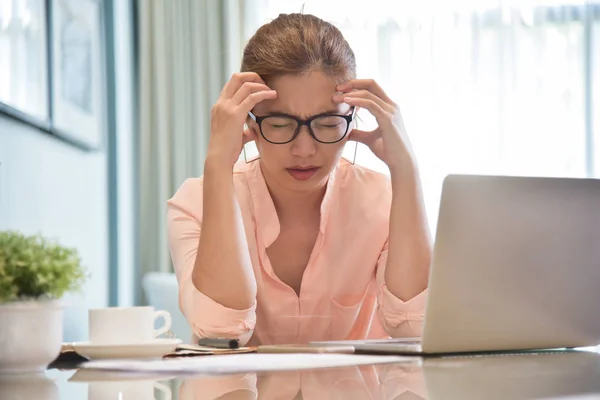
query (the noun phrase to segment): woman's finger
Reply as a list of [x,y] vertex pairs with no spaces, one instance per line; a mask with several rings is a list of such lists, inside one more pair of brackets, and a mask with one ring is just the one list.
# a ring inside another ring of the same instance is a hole
[[253,82],[262,84],[266,84],[261,77],[257,74],[253,72],[242,72],[240,73],[234,73],[230,79],[224,87],[221,93],[220,97],[224,99],[228,99],[232,98],[235,94],[245,82]]
[[344,102],[344,99],[353,98],[362,98],[369,99],[373,101],[377,104],[384,110],[388,112],[394,114],[395,110],[394,106],[385,102],[385,101],[377,96],[371,92],[367,90],[359,90],[339,95],[334,96],[334,101]]
[[349,140],[350,140],[362,143],[368,145],[372,139],[373,137],[374,131],[365,131],[357,129],[353,129],[350,134],[349,136]]
[[348,105],[356,106],[367,109],[377,120],[380,125],[391,115],[387,112],[374,101],[372,99],[357,97],[353,97],[345,96],[343,99],[345,103],[350,104]]
[[250,94],[255,93],[261,91],[269,91],[270,89],[269,87],[263,84],[254,82],[244,82],[237,92],[233,96],[232,100],[235,105],[238,105],[244,101]]
[[379,86],[375,80],[371,79],[354,79],[341,84],[336,87],[337,90],[343,92],[349,92],[353,90],[367,90],[373,93],[384,101],[389,104],[394,105],[394,103],[387,95],[383,89]]
[[272,90],[265,90],[252,93],[246,97],[246,99],[241,102],[239,106],[243,111],[245,113],[247,113],[253,109],[256,105],[262,101],[272,99],[276,99],[277,95],[276,91]]

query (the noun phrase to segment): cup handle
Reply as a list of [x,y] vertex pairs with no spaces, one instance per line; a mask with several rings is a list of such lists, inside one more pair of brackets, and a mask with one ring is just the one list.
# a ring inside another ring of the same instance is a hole
[[164,321],[165,322],[163,326],[159,328],[154,330],[154,336],[155,338],[161,335],[166,333],[170,330],[172,322],[171,316],[170,316],[169,312],[168,312],[164,310],[158,310],[160,311],[155,311],[154,316],[154,320],[155,320],[160,317],[163,317]]
[[171,390],[165,385],[155,381],[154,386],[155,391],[156,389],[160,391],[164,394],[163,400],[171,400],[172,396]]

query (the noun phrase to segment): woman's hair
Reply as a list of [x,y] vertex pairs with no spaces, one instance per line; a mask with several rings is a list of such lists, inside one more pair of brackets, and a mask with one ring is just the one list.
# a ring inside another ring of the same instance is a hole
[[271,78],[286,74],[300,74],[309,72],[317,69],[341,82],[356,78],[356,65],[354,53],[338,28],[327,22],[312,15],[304,14],[280,14],[276,19],[260,27],[247,44],[244,50],[241,68],[241,72],[255,72],[266,82]]

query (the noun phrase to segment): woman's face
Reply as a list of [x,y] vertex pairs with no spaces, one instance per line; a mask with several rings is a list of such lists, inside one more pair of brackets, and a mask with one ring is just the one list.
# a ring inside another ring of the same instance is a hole
[[[255,130],[257,135],[257,147],[260,154],[263,173],[270,182],[292,190],[307,191],[318,189],[326,183],[329,175],[339,160],[353,124],[349,125],[348,132],[344,139],[336,143],[327,144],[318,142],[311,136],[307,126],[302,126],[298,134],[293,141],[283,144],[272,144],[261,136],[258,126],[253,120],[248,125]],[[258,117],[274,114],[287,114],[305,120],[313,116],[325,113],[331,113],[350,116],[351,108],[348,104],[337,104],[331,99],[336,92],[336,81],[319,70],[300,75],[285,75],[274,78],[267,83],[269,87],[277,92],[277,98],[259,103],[252,111]],[[263,132],[265,132],[266,121],[263,121]]]

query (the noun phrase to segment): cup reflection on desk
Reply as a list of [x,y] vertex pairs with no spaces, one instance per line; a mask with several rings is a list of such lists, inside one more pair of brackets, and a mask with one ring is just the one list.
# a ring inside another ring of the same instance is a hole
[[158,374],[151,374],[136,372],[110,371],[81,368],[77,370],[69,380],[69,382],[74,383],[86,384],[88,387],[88,400],[110,399],[121,400],[135,399],[144,400],[171,400],[172,396],[172,391],[166,384],[173,378]]
[[[171,400],[172,396],[171,390],[164,384],[151,380],[134,380],[130,381],[124,380],[119,381],[90,382],[88,389],[88,400],[105,400],[109,399],[128,400]],[[155,397],[155,391],[162,393],[157,397]]]

